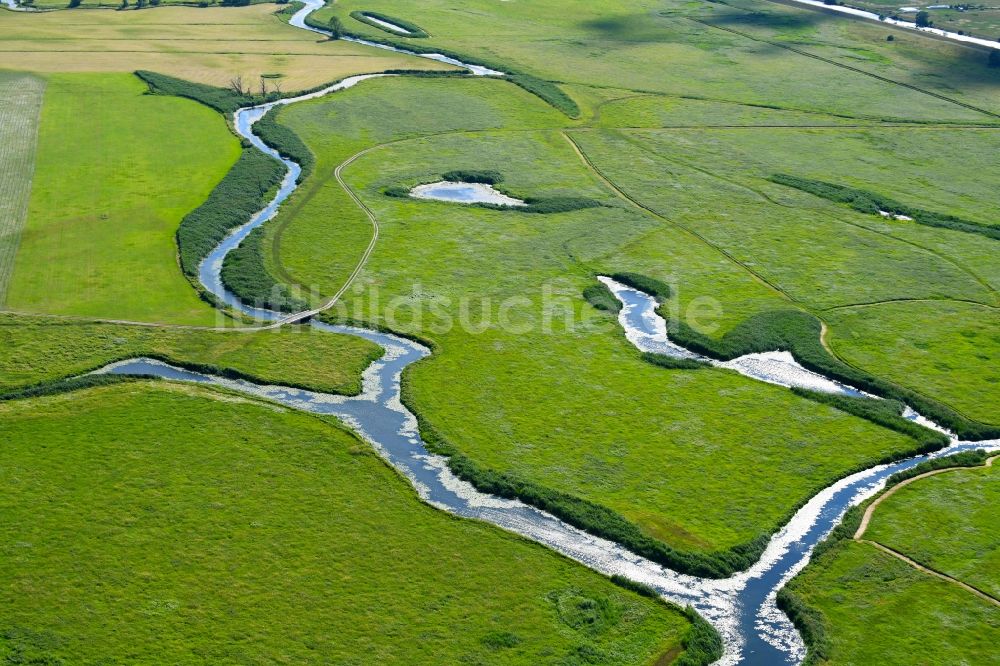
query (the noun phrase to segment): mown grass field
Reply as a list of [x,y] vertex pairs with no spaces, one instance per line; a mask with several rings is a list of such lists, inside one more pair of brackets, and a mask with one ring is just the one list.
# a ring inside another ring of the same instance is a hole
[[0,405],[5,437],[0,450],[0,513],[0,571],[6,583],[0,593],[0,655],[11,663],[68,661],[77,664],[120,662],[165,663],[334,663],[645,664],[677,649],[690,624],[679,612],[616,586],[604,578],[541,547],[476,521],[459,520],[418,502],[411,488],[360,442],[331,422],[228,394],[184,385],[139,383]]
[[200,300],[177,267],[174,235],[182,217],[202,201],[239,156],[239,144],[217,113],[186,99],[144,95],[146,86],[131,74],[50,75],[41,114],[35,173],[27,217],[7,297],[7,307],[13,310],[191,324],[215,324],[217,317],[210,306]]
[[127,72],[149,70],[226,88],[235,76],[242,76],[244,85],[259,90],[262,74],[280,75],[266,79],[266,89],[292,92],[334,82],[349,75],[397,68],[418,69],[451,69],[446,65],[342,42],[327,42],[321,37],[290,26],[272,14],[280,8],[272,3],[245,7],[160,7],[143,11],[77,10],[34,14],[0,11],[0,50],[5,68],[37,72]]
[[[354,258],[334,242],[338,220],[335,182],[321,175],[366,145],[384,144],[358,158],[342,175],[381,221],[380,241],[360,282],[336,312],[432,339],[438,353],[411,371],[412,406],[460,450],[479,463],[614,508],[653,535],[683,549],[711,551],[737,545],[777,526],[794,506],[849,468],[911,446],[910,440],[794,395],[725,373],[665,371],[642,362],[611,316],[594,311],[579,296],[597,271],[671,269],[678,278],[685,308],[695,295],[717,294],[721,283],[729,287],[719,298],[743,305],[724,316],[738,322],[753,306],[781,302],[746,274],[682,232],[620,202],[583,163],[558,129],[530,129],[560,124],[560,116],[507,82],[388,78],[368,82],[331,98],[284,109],[278,119],[296,130],[318,157],[317,174],[273,225],[283,268],[298,280],[328,294],[343,281]],[[584,196],[599,199],[606,207],[562,214],[532,215],[390,198],[382,189],[432,180],[449,170],[464,168],[498,169],[504,176],[503,186],[519,196]],[[683,263],[647,258],[634,249],[650,246],[683,258]],[[371,232],[367,220],[356,213],[358,244],[366,243]],[[551,332],[542,332],[544,299],[549,297]],[[575,326],[566,327],[564,309],[574,312]],[[421,322],[413,321],[413,306],[424,308]],[[403,113],[403,104],[424,113]]]
[[902,486],[876,508],[861,542],[847,538],[824,550],[787,587],[806,606],[813,617],[812,627],[820,626],[820,641],[812,655],[813,663],[854,664],[879,662],[888,664],[993,663],[1000,657],[1000,607],[964,588],[920,570],[883,551],[868,541],[886,546],[922,565],[957,579],[995,597],[1000,590],[996,567],[1000,550],[1000,538],[993,510],[1000,486],[997,466],[952,470]]
[[25,74],[0,72],[0,307],[4,304],[8,285],[26,216],[33,174],[38,121],[45,84],[44,80]]
[[360,374],[370,362],[381,355],[381,349],[372,343],[355,337],[318,332],[307,326],[257,332],[199,330],[75,322],[0,314],[0,393],[80,374],[117,360],[150,354],[182,363],[204,364],[232,369],[268,383],[309,387],[318,391],[356,394],[361,390]]

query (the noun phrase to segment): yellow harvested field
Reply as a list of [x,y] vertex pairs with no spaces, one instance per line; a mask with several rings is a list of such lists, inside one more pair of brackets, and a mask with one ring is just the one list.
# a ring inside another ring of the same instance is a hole
[[224,86],[237,74],[247,82],[257,81],[262,74],[279,74],[281,89],[287,92],[309,88],[354,74],[399,68],[414,69],[451,69],[448,65],[346,42],[330,41],[289,26],[273,15],[278,6],[268,4],[236,8],[162,7],[145,11],[77,10],[38,13],[0,12],[0,55],[4,68],[31,72],[129,72],[145,68],[189,80]]

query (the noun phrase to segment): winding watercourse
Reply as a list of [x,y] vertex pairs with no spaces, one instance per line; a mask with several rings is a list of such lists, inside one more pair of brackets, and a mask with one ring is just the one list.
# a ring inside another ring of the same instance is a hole
[[[760,559],[747,570],[725,579],[706,579],[678,573],[631,553],[614,542],[592,536],[530,505],[482,493],[452,474],[444,457],[430,453],[420,439],[416,417],[401,403],[401,374],[406,367],[431,354],[425,346],[403,337],[361,328],[326,324],[312,318],[337,300],[343,289],[321,308],[290,315],[247,306],[223,286],[219,273],[226,255],[254,229],[271,219],[296,187],[301,167],[278,154],[253,133],[253,124],[274,107],[320,97],[384,74],[353,76],[320,91],[239,110],[234,116],[235,130],[253,146],[284,163],[288,171],[273,201],[224,240],[202,263],[199,274],[202,285],[225,304],[263,323],[262,328],[305,322],[319,330],[364,338],[381,346],[385,354],[364,371],[362,394],[350,397],[254,383],[189,371],[154,360],[141,358],[110,364],[96,373],[155,376],[167,379],[214,385],[272,400],[295,409],[336,416],[353,429],[411,482],[422,499],[431,505],[460,516],[482,520],[537,541],[605,575],[619,574],[653,587],[669,602],[692,606],[722,633],[726,651],[719,664],[799,664],[806,650],[794,627],[774,603],[777,590],[807,564],[812,549],[838,522],[849,507],[876,493],[889,476],[931,458],[975,448],[1000,450],[1000,440],[972,443],[955,440],[942,451],[872,468],[840,480],[811,498],[771,539]],[[863,393],[800,367],[787,352],[754,353],[723,364],[703,358],[669,341],[664,320],[656,313],[657,302],[649,295],[602,276],[601,280],[624,305],[618,318],[629,340],[641,350],[706,361],[768,383],[852,395]],[[324,6],[323,0],[310,0],[289,20],[291,25],[326,35],[305,23],[307,15]],[[437,54],[413,54],[463,67],[475,75],[496,76],[502,73]],[[370,46],[408,53],[390,46],[351,39]],[[935,428],[930,422],[908,409],[907,416]],[[367,251],[353,275],[363,267]]]

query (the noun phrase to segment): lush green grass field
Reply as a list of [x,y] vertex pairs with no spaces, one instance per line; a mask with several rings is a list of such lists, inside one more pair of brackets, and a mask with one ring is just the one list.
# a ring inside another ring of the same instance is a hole
[[[850,468],[911,447],[912,441],[779,389],[720,372],[666,371],[643,362],[610,316],[591,309],[580,296],[596,271],[643,270],[678,278],[685,309],[696,296],[717,294],[736,311],[723,310],[726,320],[738,321],[755,307],[782,302],[739,268],[669,225],[619,201],[579,158],[558,129],[530,130],[562,121],[539,101],[504,82],[400,79],[370,81],[331,98],[284,109],[278,119],[296,130],[317,156],[317,173],[272,227],[286,273],[326,294],[341,284],[356,257],[334,242],[346,197],[324,173],[367,145],[384,144],[358,158],[342,174],[380,220],[381,238],[361,280],[334,314],[367,320],[432,339],[438,353],[411,371],[412,406],[450,441],[482,466],[513,472],[529,480],[609,506],[642,526],[647,533],[684,549],[710,551],[735,546],[777,526],[795,505]],[[554,215],[532,215],[386,197],[383,188],[433,180],[451,169],[497,169],[504,175],[503,187],[520,196],[589,196],[607,207]],[[369,239],[369,223],[356,212],[358,245]],[[413,305],[423,308],[421,322],[413,321]],[[565,310],[575,313],[572,328],[565,325]],[[402,105],[425,112],[404,113]]]
[[677,611],[629,591],[543,548],[476,521],[459,520],[418,502],[411,489],[365,446],[337,426],[309,416],[232,395],[184,385],[140,383],[0,405],[5,434],[0,449],[0,571],[6,583],[0,591],[0,655],[10,663],[234,663],[327,663],[644,664],[676,649],[690,625]]
[[850,539],[860,523],[861,512],[852,513],[830,542],[820,546],[812,562],[782,592],[794,607],[809,636],[810,656],[806,663],[857,664],[878,662],[891,664],[994,663],[1000,656],[1000,608],[953,581],[946,581],[879,549],[875,544],[886,546],[925,567],[948,575],[995,597],[1000,588],[996,570],[1000,539],[993,512],[999,488],[997,467],[978,466],[948,471],[904,485],[877,506],[861,542]]
[[177,267],[174,234],[183,215],[198,205],[239,156],[239,145],[217,113],[186,99],[144,95],[145,85],[131,75],[97,75],[54,75],[49,78],[42,110],[37,159],[28,215],[7,297],[7,307],[15,310],[110,317],[160,322],[213,324],[217,319],[212,309],[198,298]]
[[0,72],[0,307],[4,304],[8,285],[26,216],[33,174],[38,121],[45,85],[44,79],[24,74]]
[[[1000,80],[1000,71],[987,68],[984,54],[904,33],[893,43],[886,43],[886,28],[766,2],[738,0],[726,3],[638,0],[582,0],[499,4],[491,0],[471,0],[458,6],[446,0],[344,0],[316,14],[319,21],[336,14],[347,29],[371,37],[386,39],[386,33],[349,17],[352,10],[373,10],[415,21],[431,35],[429,39],[409,40],[427,48],[444,48],[494,62],[507,63],[533,75],[549,80],[764,104],[860,116],[922,120],[989,120],[987,116],[913,89],[904,88],[846,69],[846,65],[960,100],[989,106],[995,114],[1000,108],[990,88]],[[828,60],[818,60],[783,48],[787,44]]]
[[[901,489],[878,506],[864,537],[887,546],[934,570],[939,571],[975,587],[1000,599],[1000,527],[996,518],[995,509],[1000,498],[1000,467],[995,464],[990,467],[947,472],[915,482]],[[918,523],[921,529],[913,529]]]
[[70,322],[0,314],[0,392],[75,375],[95,369],[111,361],[145,355],[152,355],[190,364],[204,364],[232,369],[270,383],[303,386],[326,392],[355,393],[360,391],[360,374],[370,362],[381,355],[381,348],[357,337],[321,333],[307,326],[260,332],[218,331]]
[[987,423],[996,423],[1000,418],[996,407],[1000,402],[1000,312],[973,304],[949,302],[894,302],[871,307],[847,308],[826,313],[833,331],[828,342],[838,354],[854,365],[875,372],[900,384],[939,398],[971,417]]
[[245,7],[161,7],[140,11],[61,11],[36,14],[0,11],[0,53],[3,57],[2,67],[37,72],[127,72],[149,70],[227,88],[234,77],[242,76],[243,85],[259,91],[262,74],[272,75],[265,80],[267,90],[297,91],[336,81],[349,75],[397,68],[420,69],[451,69],[446,65],[343,42],[331,42],[290,26],[273,13],[279,8],[271,3]]
[[921,572],[869,544],[847,541],[812,561],[808,568],[789,584],[790,589],[810,607],[820,611],[829,645],[829,657],[817,663],[859,666],[865,664],[907,665],[920,664],[994,664],[1000,656],[1000,609],[957,586]]

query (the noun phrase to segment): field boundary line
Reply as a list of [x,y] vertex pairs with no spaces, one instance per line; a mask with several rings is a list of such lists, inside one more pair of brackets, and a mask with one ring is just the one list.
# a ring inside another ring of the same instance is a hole
[[746,265],[727,251],[716,245],[700,234],[688,227],[666,217],[640,202],[622,190],[601,171],[590,159],[576,141],[570,135],[568,130],[563,130],[559,133],[568,141],[580,160],[608,187],[619,197],[645,212],[687,233],[721,254],[730,261],[744,270],[761,283],[768,287],[792,303],[797,303],[798,301],[778,286]]
[[962,581],[922,565],[903,554],[875,541],[861,539],[857,542],[870,545],[887,554],[892,556],[913,568],[923,573],[928,574],[955,585],[971,593],[996,606],[1000,607],[1000,601],[987,593]]

